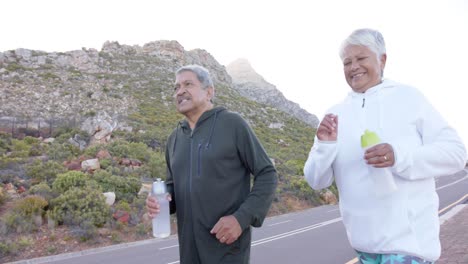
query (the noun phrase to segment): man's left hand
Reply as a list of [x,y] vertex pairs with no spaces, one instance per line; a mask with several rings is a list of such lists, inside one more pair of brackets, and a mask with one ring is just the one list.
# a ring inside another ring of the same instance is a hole
[[221,242],[219,243],[231,244],[238,239],[242,232],[241,226],[237,220],[233,215],[228,215],[230,216],[225,216],[220,218],[211,231],[211,234],[215,234],[217,239]]

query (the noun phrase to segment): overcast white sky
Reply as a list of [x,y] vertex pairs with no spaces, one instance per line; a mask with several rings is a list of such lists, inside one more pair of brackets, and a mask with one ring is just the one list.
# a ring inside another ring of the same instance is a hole
[[18,48],[24,48],[49,52],[77,50],[83,47],[101,49],[103,43],[108,40],[130,45],[139,45],[158,40],[177,40],[188,50],[196,48],[206,49],[224,66],[238,58],[248,59],[256,71],[283,92],[287,98],[298,103],[305,109],[321,118],[327,108],[341,100],[350,90],[343,77],[341,62],[337,54],[340,42],[356,28],[368,27],[380,30],[386,39],[388,59],[385,74],[387,78],[413,85],[420,89],[453,126],[457,129],[464,141],[468,142],[467,102],[466,93],[468,87],[465,81],[468,71],[468,0],[353,0],[302,1],[248,0],[225,1],[219,0],[160,0],[67,0],[2,0],[0,4],[0,52]]

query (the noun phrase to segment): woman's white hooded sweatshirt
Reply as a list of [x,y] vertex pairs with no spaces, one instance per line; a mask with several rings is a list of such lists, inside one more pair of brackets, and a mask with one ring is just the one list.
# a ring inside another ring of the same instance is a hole
[[[305,179],[314,190],[329,187],[335,179],[340,195],[340,210],[350,243],[354,249],[369,253],[399,253],[416,256],[433,262],[440,257],[439,225],[438,210],[439,202],[435,187],[435,177],[450,175],[463,169],[466,162],[466,151],[463,143],[457,134],[419,91],[414,88],[384,79],[382,83],[369,89],[364,93],[351,92],[343,102],[331,108],[328,112],[338,115],[338,134],[337,141],[325,142],[316,138],[304,168]],[[383,141],[392,145],[395,156],[395,164],[391,169],[398,191],[382,197],[373,192],[373,183],[369,168],[364,159],[364,153],[359,139],[366,129],[376,132]]]

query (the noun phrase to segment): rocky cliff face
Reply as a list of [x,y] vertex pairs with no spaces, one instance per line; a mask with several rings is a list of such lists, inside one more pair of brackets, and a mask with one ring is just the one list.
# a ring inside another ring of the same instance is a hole
[[117,119],[125,119],[133,113],[138,112],[139,104],[146,102],[161,103],[163,107],[170,109],[171,104],[173,73],[175,69],[185,64],[191,64],[195,63],[203,65],[211,71],[215,82],[225,86],[231,85],[231,79],[225,70],[208,52],[199,49],[187,51],[176,41],[157,41],[146,44],[142,47],[136,46],[121,45],[117,42],[106,42],[100,51],[93,49],[85,49],[66,52],[47,52],[24,49],[19,49],[0,52],[0,123],[9,122],[14,119],[26,122],[42,121],[42,127],[46,126],[53,120],[73,120],[81,123],[86,117],[93,116],[100,112],[108,113]]
[[253,69],[248,61],[244,59],[239,59],[226,66],[227,71],[232,78],[234,84],[234,88],[238,90],[243,95],[255,101],[270,105],[292,115],[302,121],[315,128],[316,128],[319,122],[318,118],[314,115],[301,108],[298,104],[288,100],[284,96],[274,85],[269,83]]
[[[308,114],[297,105],[289,101],[272,85],[267,83],[253,70],[235,71],[233,65],[229,66],[236,82],[233,82],[225,67],[220,64],[207,51],[200,49],[187,51],[176,41],[154,41],[141,46],[122,45],[117,42],[106,42],[100,51],[93,49],[86,49],[64,52],[49,52],[21,49],[0,52],[0,126],[19,119],[28,126],[29,123],[40,122],[40,127],[46,127],[61,120],[71,121],[75,124],[83,123],[86,118],[97,116],[102,112],[107,113],[116,124],[116,129],[130,130],[136,126],[140,129],[153,128],[163,128],[167,134],[176,120],[182,118],[176,114],[172,100],[172,89],[174,78],[174,72],[178,67],[188,64],[200,64],[210,70],[214,80],[216,91],[215,102],[241,114],[253,125],[261,123],[270,128],[280,129],[289,122],[286,115],[278,114],[277,107],[289,115],[290,113],[312,126],[316,125],[312,115]],[[246,78],[241,78],[243,74],[251,74]],[[258,97],[259,91],[264,96]],[[250,99],[243,99],[242,94]]]
[[164,80],[172,76],[175,68],[184,64],[195,63],[201,63],[213,71],[215,81],[222,83],[230,83],[231,79],[220,64],[208,53],[202,50],[185,51],[183,47],[176,41],[158,41],[146,44],[142,47],[122,45],[116,42],[106,42],[100,51],[93,49],[78,50],[61,53],[54,52],[50,53],[24,49],[11,50],[0,53],[0,116],[20,116],[34,118],[42,117],[47,118],[60,116],[65,117],[73,117],[84,116],[103,110],[111,112],[115,115],[127,115],[137,104],[132,95],[149,82]]

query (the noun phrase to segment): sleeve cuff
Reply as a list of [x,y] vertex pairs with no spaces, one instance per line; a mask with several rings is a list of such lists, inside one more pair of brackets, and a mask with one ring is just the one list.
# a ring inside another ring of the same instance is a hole
[[250,216],[249,218],[248,214],[240,211],[236,211],[233,215],[237,220],[242,229],[243,230],[244,230],[249,227],[250,227],[251,223]]

